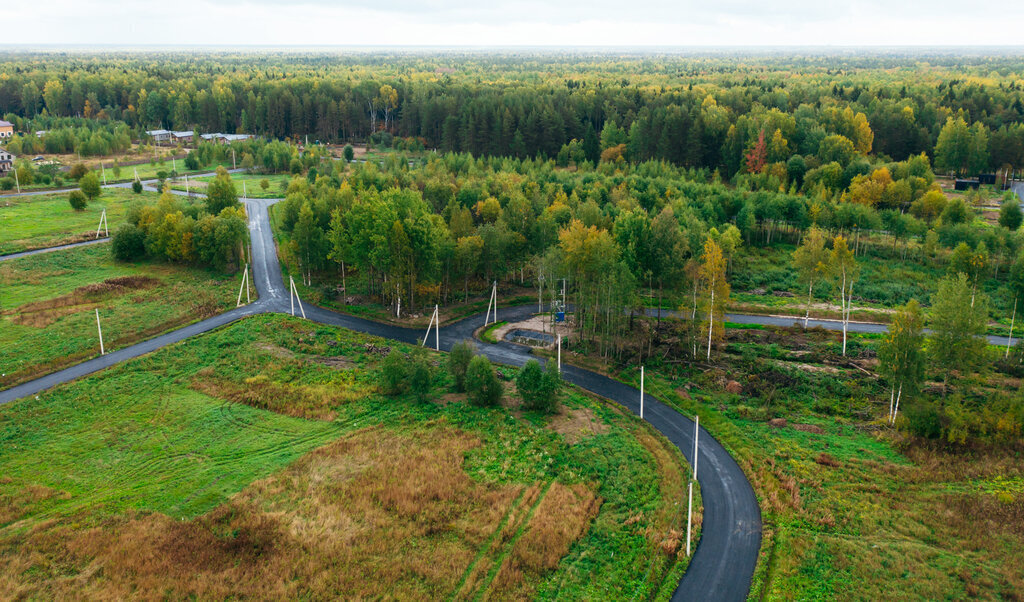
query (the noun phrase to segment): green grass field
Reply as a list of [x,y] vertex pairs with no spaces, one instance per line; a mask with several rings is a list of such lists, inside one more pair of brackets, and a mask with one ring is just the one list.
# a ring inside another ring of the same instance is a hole
[[283,316],[262,314],[28,399],[0,406],[0,462],[5,468],[0,484],[0,588],[26,598],[139,596],[217,598],[233,594],[251,597],[411,596],[477,598],[497,591],[512,597],[616,598],[626,596],[667,599],[685,568],[685,508],[680,505],[689,471],[678,452],[636,419],[576,391],[567,394],[561,414],[551,418],[517,410],[511,392],[507,408],[486,409],[469,406],[462,395],[449,393],[450,382],[443,370],[434,376],[432,402],[417,402],[411,396],[383,397],[378,393],[376,371],[387,346],[410,354],[417,349]]
[[[294,177],[290,174],[253,174],[233,173],[231,177],[236,189],[238,197],[242,198],[244,193],[247,198],[283,198],[289,184]],[[207,176],[189,180],[189,191],[194,192],[204,192],[207,184],[214,178]],[[178,178],[172,185],[172,189],[185,191],[185,184],[183,179]],[[270,185],[265,191],[260,185],[263,179],[268,181]]]
[[0,387],[6,387],[79,362],[100,353],[94,310],[99,309],[107,352],[184,324],[215,315],[235,306],[239,278],[195,268],[150,262],[122,263],[111,258],[109,245],[105,244],[52,252],[0,262],[0,280],[5,284],[0,291]]
[[129,190],[104,188],[97,199],[89,203],[84,211],[75,211],[69,206],[67,193],[0,198],[0,255],[92,239],[96,234],[102,211],[106,209],[109,231],[113,232],[122,222],[129,206],[134,201],[154,201],[158,196],[154,193],[144,192],[137,195]]

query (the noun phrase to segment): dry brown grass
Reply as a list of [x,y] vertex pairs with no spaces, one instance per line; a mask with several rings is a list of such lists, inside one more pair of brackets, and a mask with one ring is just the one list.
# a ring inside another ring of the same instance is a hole
[[596,417],[591,408],[568,409],[563,406],[560,412],[549,420],[547,428],[559,433],[565,438],[568,443],[574,444],[586,437],[598,434],[602,434],[608,431],[608,425]]
[[161,280],[148,276],[135,275],[110,278],[101,282],[79,287],[67,294],[42,301],[27,303],[11,311],[13,323],[42,328],[50,325],[63,316],[90,308],[85,307],[112,296],[120,296],[136,290],[151,289],[161,285]]
[[190,384],[190,388],[211,396],[291,416],[330,421],[336,417],[335,407],[362,399],[367,391],[345,388],[336,384],[328,385],[305,385],[275,382],[263,375],[247,378],[244,382],[240,383],[226,379],[203,375],[194,379]]
[[588,486],[581,484],[566,486],[555,481],[540,501],[528,523],[526,531],[515,542],[502,564],[489,589],[487,599],[530,599],[532,592],[531,584],[545,572],[554,569],[573,543],[584,534],[599,510],[601,501]]
[[[229,502],[194,520],[182,521],[159,514],[137,514],[83,526],[72,520],[39,524],[26,532],[0,532],[0,597],[40,599],[224,599],[228,598],[307,599],[432,599],[450,596],[481,546],[490,537],[520,490],[519,486],[490,486],[470,479],[462,467],[465,452],[480,444],[474,436],[436,424],[403,434],[381,429],[365,430],[313,452],[275,476],[253,483]],[[594,498],[581,494],[582,509],[589,512]],[[566,510],[552,506],[555,516]]]

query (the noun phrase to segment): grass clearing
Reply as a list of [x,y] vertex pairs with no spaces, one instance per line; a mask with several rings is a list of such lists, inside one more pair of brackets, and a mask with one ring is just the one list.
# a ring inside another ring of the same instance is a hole
[[[699,413],[702,424],[731,451],[753,484],[762,508],[764,542],[751,596],[760,599],[892,599],[895,594],[902,599],[1016,599],[1024,589],[1024,492],[1020,486],[1024,463],[1013,454],[993,452],[954,453],[913,445],[882,425],[887,398],[879,393],[877,380],[839,360],[837,333],[768,328],[729,331],[726,349],[711,366],[648,362],[646,376],[650,392],[688,413]],[[858,336],[850,342],[855,364],[870,367],[869,350],[878,341]],[[640,374],[629,371],[619,373],[627,382],[638,383]],[[735,383],[743,387],[740,394],[725,391]]]
[[145,192],[136,195],[128,189],[104,188],[98,198],[90,202],[84,211],[75,211],[70,206],[67,193],[0,198],[0,255],[94,239],[102,212],[106,210],[109,230],[112,234],[121,224],[132,201],[153,202],[159,197],[155,193]]
[[[244,196],[248,198],[283,198],[290,182],[295,176],[288,174],[255,174],[233,173],[231,177],[236,189],[237,194],[240,199]],[[205,193],[206,186],[213,180],[212,176],[189,179],[189,191],[194,192],[200,192]],[[172,183],[172,189],[185,191],[185,182],[180,178]],[[270,185],[267,189],[263,189],[260,183],[266,179]]]
[[[0,484],[0,588],[21,597],[324,598],[350,597],[451,598],[667,598],[687,563],[679,553],[686,512],[680,505],[689,471],[677,450],[638,421],[612,406],[571,389],[564,400],[565,414],[585,413],[591,421],[571,436],[550,417],[521,412],[513,394],[502,409],[478,409],[450,390],[446,372],[435,375],[433,403],[379,395],[375,370],[389,348],[416,354],[415,348],[283,316],[258,315],[28,399],[0,407],[0,463],[9,468]],[[219,394],[245,387],[274,390],[278,413],[259,408],[259,395],[251,394],[238,403]],[[49,458],[42,471],[36,459]]]
[[234,307],[240,278],[202,269],[154,262],[122,263],[113,259],[108,245],[94,245],[17,258],[0,263],[0,338],[0,387],[5,388],[80,362],[99,353],[95,310],[99,309],[105,347],[108,352],[185,324],[215,315]]

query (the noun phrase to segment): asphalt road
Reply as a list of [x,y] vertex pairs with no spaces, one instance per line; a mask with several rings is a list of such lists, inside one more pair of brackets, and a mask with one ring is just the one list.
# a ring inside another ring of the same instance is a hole
[[13,253],[4,255],[0,255],[0,261],[4,261],[37,254],[45,253],[101,243],[108,242],[110,237],[102,237],[102,238],[44,248]]
[[[689,568],[673,594],[673,600],[746,600],[761,542],[761,521],[759,507],[753,489],[736,462],[712,436],[702,429],[700,435],[698,474],[704,508],[702,533]],[[0,404],[26,397],[227,324],[245,316],[269,312],[291,312],[291,303],[281,273],[269,220],[268,207],[278,200],[247,200],[253,259],[253,281],[261,298],[254,303],[222,314],[0,392]],[[653,396],[645,395],[644,418],[678,448],[692,465],[694,426],[692,421]],[[303,306],[308,319],[391,339],[415,343],[421,342],[424,332],[345,315],[307,304]],[[617,381],[574,366],[563,365],[563,375],[567,381],[618,403],[635,414],[639,414],[639,390]],[[531,356],[527,348],[507,342],[488,344],[477,342],[478,350],[499,363],[521,367]],[[474,330],[483,324],[483,316],[477,314],[440,329],[440,349],[449,351],[456,342],[471,338]],[[531,316],[532,305],[500,310],[503,321]]]

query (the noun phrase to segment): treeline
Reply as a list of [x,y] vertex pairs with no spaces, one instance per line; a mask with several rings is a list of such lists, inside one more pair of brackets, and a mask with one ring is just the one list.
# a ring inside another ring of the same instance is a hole
[[[576,170],[559,168],[555,162],[447,154],[412,169],[401,155],[377,164],[356,165],[343,177],[329,163],[320,165],[321,174],[292,181],[284,202],[275,209],[291,241],[284,250],[310,283],[316,275],[331,282],[337,277],[345,290],[353,268],[366,280],[367,292],[384,304],[415,312],[421,305],[461,300],[491,281],[524,281],[525,274],[547,283],[539,292],[549,301],[564,277],[582,323],[582,336],[613,354],[629,326],[627,310],[644,304],[643,297],[693,298],[688,307],[696,315],[699,264],[707,240],[714,240],[728,265],[744,245],[765,245],[780,241],[798,244],[812,225],[848,240],[851,254],[957,264],[967,248],[976,278],[1009,276],[1008,266],[1020,255],[1019,217],[994,228],[980,223],[974,211],[961,198],[950,201],[935,189],[927,161],[920,158],[890,165],[897,178],[884,187],[910,181],[910,212],[876,208],[840,195],[821,197],[731,188],[711,180],[707,173],[660,162],[583,165]],[[858,295],[902,304],[910,297],[886,282],[858,282]],[[1012,300],[1000,295],[998,309],[1009,311]]]
[[96,156],[123,153],[131,148],[132,133],[127,125],[119,121],[86,119],[80,118],[59,118],[39,117],[32,119],[21,119],[13,115],[7,115],[7,119],[12,122],[19,133],[14,135],[6,144],[6,149],[15,155],[54,154],[69,154],[74,153],[84,156]]
[[565,145],[577,140],[587,161],[598,162],[601,152],[625,143],[622,151],[631,162],[655,159],[718,171],[726,178],[748,170],[745,157],[763,141],[766,164],[783,163],[795,156],[844,165],[842,155],[872,153],[886,160],[902,160],[924,152],[937,160],[937,145],[945,125],[963,120],[973,135],[974,158],[963,162],[956,153],[936,164],[954,171],[1024,166],[1024,95],[1019,57],[1011,55],[950,57],[929,55],[930,68],[921,68],[922,55],[837,57],[783,54],[686,56],[663,54],[656,57],[558,54],[517,56],[488,54],[328,55],[182,55],[156,53],[144,55],[106,54],[76,57],[61,55],[8,55],[0,68],[0,112],[29,117],[41,114],[120,120],[133,128],[154,127],[252,133],[274,138],[309,136],[324,141],[364,139],[379,131],[422,140],[427,147],[495,156],[555,157]]
[[245,247],[248,243],[248,230],[244,209],[238,201],[234,186],[225,170],[220,168],[215,179],[208,187],[208,195],[202,203],[164,191],[156,204],[134,203],[129,209],[125,222],[113,235],[111,247],[114,257],[125,262],[147,257],[170,262],[210,266],[220,270],[240,267]]

